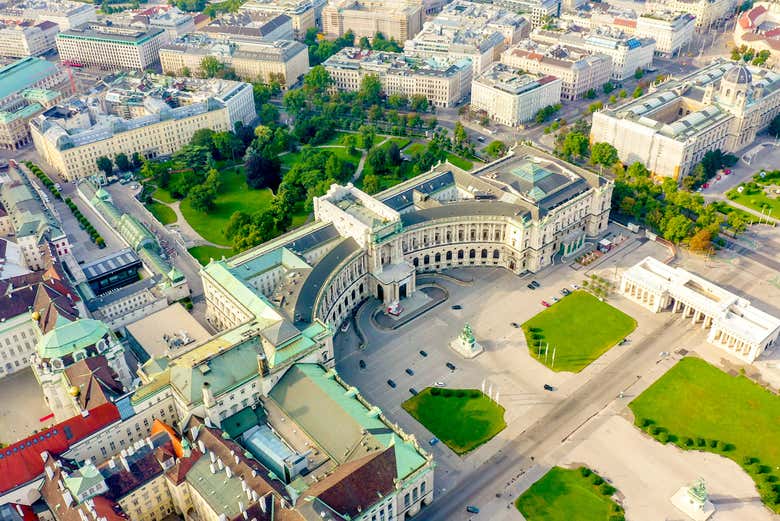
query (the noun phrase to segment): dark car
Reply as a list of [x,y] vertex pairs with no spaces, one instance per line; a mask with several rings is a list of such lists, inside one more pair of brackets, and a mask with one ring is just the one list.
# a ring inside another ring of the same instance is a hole
[[527,286],[529,289],[534,290],[536,289],[536,285],[535,287],[534,285],[529,283]]
[[418,391],[414,388],[409,388],[409,391],[413,396],[418,394]]
[[540,285],[536,280],[532,280],[531,283],[533,286],[537,288],[541,286]]
[[461,310],[463,306],[455,304],[457,305],[451,305],[451,309],[456,310]]
[[439,441],[439,439],[435,437],[434,437],[429,440],[429,445],[433,446],[437,444]]
[[548,391],[554,391],[554,387],[548,384],[544,384],[544,389]]
[[466,511],[473,514],[477,514],[480,512],[478,507],[471,505],[470,505],[466,507]]
[[364,369],[366,368],[366,364],[364,360],[359,360],[359,367],[360,369]]
[[392,379],[388,379],[387,382],[388,385],[392,388],[396,388],[396,384]]
[[426,357],[428,356],[428,353],[426,351],[422,350],[420,350],[419,353],[421,356]]
[[570,294],[571,292],[567,288],[563,288],[560,292],[562,295],[566,296]]
[[414,375],[414,371],[410,368],[407,368],[405,371],[407,374],[411,376]]
[[510,325],[515,328],[519,328],[520,327],[518,323],[514,322],[511,322]]
[[456,367],[455,365],[450,362],[445,363],[446,367],[452,371],[455,371]]

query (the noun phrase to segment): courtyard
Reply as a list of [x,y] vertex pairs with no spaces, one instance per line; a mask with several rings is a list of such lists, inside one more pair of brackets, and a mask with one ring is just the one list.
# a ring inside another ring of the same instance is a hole
[[631,333],[636,327],[636,320],[589,293],[581,290],[572,293],[538,314],[526,322],[522,326],[531,355],[554,371],[565,371],[578,372],[595,360]]
[[29,367],[0,379],[0,446],[7,444],[26,437],[44,428],[54,424],[53,418],[43,422],[39,420],[51,413],[45,401],[40,387],[31,369]]

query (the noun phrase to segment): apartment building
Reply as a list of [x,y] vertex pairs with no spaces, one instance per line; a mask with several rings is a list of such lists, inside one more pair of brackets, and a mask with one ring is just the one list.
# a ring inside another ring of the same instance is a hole
[[698,28],[708,28],[732,15],[740,3],[735,0],[652,0],[645,5],[645,12],[668,11],[681,15],[691,15],[695,20],[695,26]]
[[330,0],[322,12],[322,25],[323,31],[328,38],[335,38],[341,36],[350,29],[358,39],[362,37],[373,38],[376,33],[382,33],[386,39],[393,39],[400,44],[414,37],[422,28],[423,9],[420,0],[370,0],[366,1],[350,0]]
[[97,20],[97,12],[95,6],[89,3],[67,0],[3,0],[0,4],[0,19],[21,22],[28,22],[39,23],[48,21],[59,26],[59,30],[64,31]]
[[[69,181],[97,174],[96,159],[102,156],[113,157],[120,152],[130,155],[136,152],[148,157],[172,154],[188,143],[196,130],[206,127],[216,131],[232,130],[237,121],[247,124],[256,117],[251,84],[225,80],[179,79],[175,89],[167,76],[139,75],[119,79],[122,83],[104,90],[100,99],[73,100],[66,105],[53,107],[31,121],[31,132],[35,146],[44,159]],[[105,112],[100,105],[114,112]]]
[[59,26],[52,22],[46,21],[35,24],[27,22],[18,23],[3,21],[0,24],[0,56],[19,58],[30,56],[38,56],[52,50],[56,44],[56,35],[59,31]]
[[308,48],[302,43],[292,40],[284,40],[270,42],[248,37],[235,37],[230,40],[220,40],[197,34],[185,36],[162,46],[160,50],[160,60],[164,74],[181,75],[188,69],[193,75],[198,75],[202,72],[201,63],[206,56],[212,56],[233,69],[241,79],[252,82],[262,82],[279,81],[284,88],[290,87],[300,80],[309,70]]
[[609,55],[612,61],[612,71],[611,78],[620,81],[631,77],[637,69],[645,69],[652,65],[655,49],[655,41],[648,38],[629,37],[621,32],[605,29],[587,32],[568,30],[535,28],[531,34],[531,39],[537,42],[550,45],[561,44],[587,50],[591,53]]
[[562,0],[493,0],[493,4],[507,9],[520,14],[529,19],[533,27],[542,26],[550,19],[560,16],[562,7]]
[[549,46],[528,40],[520,43],[504,52],[501,58],[502,63],[518,68],[531,73],[554,76],[561,79],[561,99],[572,101],[582,98],[589,89],[599,90],[604,83],[608,82],[612,74],[612,60],[608,55],[600,53],[591,53],[585,49],[559,44]]
[[549,105],[554,105],[560,101],[562,80],[551,76],[525,73],[521,70],[502,63],[494,63],[482,74],[473,80],[471,90],[471,109],[485,111],[490,119],[498,123],[509,126],[517,126],[532,119],[537,111]]
[[287,14],[264,11],[244,11],[225,14],[215,19],[199,29],[200,32],[216,39],[223,39],[246,38],[259,41],[274,42],[281,40],[292,40],[294,36],[292,20]]
[[774,71],[716,59],[712,64],[683,77],[661,84],[657,89],[619,108],[600,111],[594,114],[591,136],[593,142],[607,142],[614,145],[623,163],[641,162],[655,175],[680,180],[691,172],[707,151],[718,149],[728,153],[736,153],[753,142],[758,132],[764,129],[780,111],[780,74]]
[[356,48],[345,48],[329,58],[323,63],[333,82],[332,87],[337,90],[350,91],[357,91],[365,75],[375,75],[380,79],[385,95],[402,94],[406,96],[424,95],[430,103],[438,107],[449,107],[468,96],[471,87],[472,65],[468,59],[452,60],[441,60],[430,58],[426,60],[411,58],[400,53],[378,52]]
[[697,19],[694,15],[685,12],[657,11],[650,11],[637,16],[635,35],[644,38],[652,38],[656,43],[656,52],[661,55],[668,56],[678,56],[682,50],[692,40],[696,25]]
[[313,28],[322,26],[322,11],[328,0],[250,0],[242,4],[240,11],[251,13],[257,13],[265,15],[275,14],[276,15],[283,14],[289,17],[291,21],[295,38],[301,40],[305,37],[307,30]]
[[441,12],[425,23],[422,30],[413,39],[405,41],[404,50],[405,55],[421,58],[433,57],[443,59],[470,59],[473,65],[473,72],[475,76],[485,71],[490,64],[500,59],[500,54],[508,47],[527,37],[530,31],[530,22],[523,17],[507,10],[496,6],[457,0],[445,6]]
[[112,68],[145,70],[159,63],[159,49],[165,40],[165,31],[158,28],[142,28],[88,23],[57,34],[57,47],[62,63],[70,62],[79,64]]

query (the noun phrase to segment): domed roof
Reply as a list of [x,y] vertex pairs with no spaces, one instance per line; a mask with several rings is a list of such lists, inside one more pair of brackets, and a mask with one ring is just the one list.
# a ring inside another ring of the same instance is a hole
[[737,65],[726,72],[723,78],[724,80],[732,83],[741,84],[750,84],[752,81],[752,74],[746,66],[742,65]]
[[90,319],[79,319],[56,327],[44,335],[38,343],[38,354],[43,359],[59,358],[96,344],[101,339],[110,333],[108,329],[101,321]]

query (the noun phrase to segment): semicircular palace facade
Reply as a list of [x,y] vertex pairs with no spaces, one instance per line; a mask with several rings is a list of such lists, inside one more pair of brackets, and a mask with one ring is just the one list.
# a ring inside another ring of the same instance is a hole
[[[416,290],[416,274],[463,266],[499,266],[518,274],[536,272],[551,264],[556,257],[569,257],[581,250],[587,237],[594,237],[607,228],[613,182],[532,147],[518,145],[506,156],[469,174],[445,162],[423,174],[372,197],[351,185],[333,185],[325,195],[314,200],[315,221],[292,232],[228,260],[214,261],[230,271],[239,283],[267,302],[298,328],[318,320],[337,327],[363,300],[374,296],[388,305],[412,295]],[[226,305],[228,289],[204,276],[208,315],[215,324],[223,327],[241,318],[240,303],[233,309]]]

